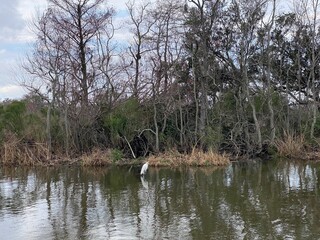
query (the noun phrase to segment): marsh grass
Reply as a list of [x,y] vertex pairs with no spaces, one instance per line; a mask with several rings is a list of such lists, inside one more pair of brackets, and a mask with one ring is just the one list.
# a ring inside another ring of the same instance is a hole
[[104,166],[109,165],[113,163],[112,158],[112,150],[103,150],[96,148],[97,149],[93,149],[90,153],[86,153],[81,156],[80,155],[80,160],[83,166]]
[[47,159],[48,153],[48,148],[43,144],[26,142],[19,138],[13,133],[7,133],[5,138],[5,142],[1,146],[0,150],[1,154],[0,160],[3,165],[30,165],[28,166],[35,165],[41,163],[45,163],[49,160]]
[[187,160],[188,165],[205,166],[221,166],[228,165],[230,162],[229,157],[225,154],[221,154],[211,150],[205,152],[200,150],[194,149],[190,155],[188,155]]
[[187,166],[222,166],[229,165],[230,161],[228,156],[224,154],[220,154],[210,150],[206,152],[199,150],[194,149],[190,154],[182,154],[175,150],[171,150],[164,153],[160,153],[156,155],[149,156],[147,160],[151,166],[167,166],[176,167],[184,165]]
[[303,135],[298,135],[287,133],[285,133],[283,139],[279,139],[275,141],[275,146],[277,150],[277,152],[280,157],[291,158],[298,159],[296,158],[301,158],[305,155],[305,151],[306,141]]
[[83,166],[91,166],[96,167],[112,165],[138,165],[147,160],[151,166],[165,166],[169,167],[190,166],[221,166],[229,164],[229,157],[224,154],[220,154],[213,151],[204,152],[204,151],[194,149],[190,154],[183,154],[174,149],[155,155],[151,155],[145,159],[126,159],[121,151],[113,149],[104,149],[104,150],[97,148],[88,153],[83,154],[72,158],[61,155],[58,156],[50,154],[46,145],[46,144],[31,142],[27,142],[11,133],[6,135],[5,139],[0,148],[0,163],[3,165],[22,165],[26,166],[41,165],[48,166],[60,164],[80,164]]

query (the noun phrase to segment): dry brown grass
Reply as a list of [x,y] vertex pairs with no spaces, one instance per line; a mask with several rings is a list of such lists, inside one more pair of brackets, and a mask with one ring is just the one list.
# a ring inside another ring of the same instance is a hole
[[305,156],[305,149],[306,143],[305,139],[303,135],[298,135],[286,133],[283,139],[279,139],[275,141],[275,146],[280,157],[295,158],[301,158],[304,154]]
[[220,154],[211,150],[205,152],[198,150],[193,150],[191,154],[188,156],[187,161],[188,165],[205,166],[221,166],[228,165],[230,162],[229,157],[225,154]]
[[[140,160],[135,161],[124,159],[123,155],[121,152],[113,150],[107,150],[95,149],[89,153],[84,154],[78,157],[72,159],[65,157],[53,155],[54,156],[48,154],[48,149],[45,144],[25,142],[25,140],[18,138],[14,133],[6,134],[5,142],[0,146],[0,163],[3,165],[43,165],[68,164],[80,163],[84,166],[104,166],[114,164],[120,165],[133,164],[138,164]],[[213,151],[204,152],[199,150],[193,150],[191,154],[182,154],[175,150],[171,150],[164,153],[149,156],[147,160],[151,166],[166,166],[170,167],[189,166],[220,166],[229,164],[229,159],[226,155],[217,153]]]
[[210,150],[210,151],[206,152],[199,150],[193,150],[192,153],[187,155],[179,153],[177,150],[171,150],[164,153],[161,153],[157,155],[153,155],[149,156],[147,160],[151,166],[169,166],[176,167],[184,165],[189,166],[221,166],[228,165],[230,162],[229,157],[224,154],[220,154]]
[[1,155],[0,160],[2,165],[34,165],[47,162],[48,149],[45,144],[35,143],[26,142],[19,138],[13,133],[6,133],[5,140],[0,149]]
[[112,157],[111,150],[107,150],[95,149],[90,153],[83,154],[80,158],[80,160],[83,166],[104,166],[112,164]]
[[150,155],[147,159],[149,165],[157,167],[160,166],[174,166],[176,167],[182,165],[182,164],[185,160],[184,159],[184,155],[180,154],[178,151],[174,150],[170,150],[163,153],[160,153],[156,155]]

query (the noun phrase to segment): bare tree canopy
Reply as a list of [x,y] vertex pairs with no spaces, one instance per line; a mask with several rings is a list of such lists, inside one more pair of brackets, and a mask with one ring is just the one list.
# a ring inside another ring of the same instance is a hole
[[[140,3],[133,1],[127,3],[127,20],[124,29],[114,25],[115,13],[104,0],[49,0],[48,9],[35,20],[34,29],[37,39],[32,52],[23,65],[30,79],[23,84],[32,92],[29,102],[43,102],[37,105],[45,114],[42,124],[46,127],[46,137],[41,137],[54,149],[65,151],[89,151],[96,147],[116,148],[131,156],[146,155],[149,151],[158,152],[173,148],[187,152],[193,149],[228,151],[238,156],[244,154],[258,156],[277,144],[280,139],[290,136],[302,135],[312,142],[320,137],[319,106],[320,81],[319,56],[320,42],[318,1],[302,1],[295,5],[294,10],[283,13],[275,0],[238,0],[222,1],[218,0],[154,1]],[[121,42],[115,38],[117,31],[125,31],[127,38]]]

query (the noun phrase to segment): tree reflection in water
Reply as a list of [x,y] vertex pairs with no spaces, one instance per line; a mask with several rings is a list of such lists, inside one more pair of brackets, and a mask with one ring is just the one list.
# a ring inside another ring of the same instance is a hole
[[319,183],[319,164],[302,164],[282,161],[265,163],[235,164],[222,168],[150,169],[146,177],[140,177],[123,168],[83,168],[79,167],[41,168],[26,169],[22,168],[0,168],[0,231],[6,234],[6,239],[20,239],[26,236],[32,239],[181,239],[317,239],[320,235],[319,223],[320,211],[318,207]]

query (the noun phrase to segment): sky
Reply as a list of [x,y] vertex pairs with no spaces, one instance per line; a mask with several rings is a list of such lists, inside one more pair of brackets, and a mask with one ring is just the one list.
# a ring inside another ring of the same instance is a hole
[[[30,28],[31,23],[35,16],[46,8],[47,4],[47,0],[1,0],[0,17],[0,101],[7,99],[18,99],[22,97],[26,94],[25,90],[21,87],[16,79],[21,72],[18,68],[19,63],[30,49],[31,44],[34,40],[34,36]],[[121,13],[125,12],[126,8],[125,3],[129,0],[109,0],[107,5],[115,8],[116,12]]]
[[[47,5],[47,0],[1,0],[0,17],[0,101],[7,99],[18,99],[23,97],[27,92],[20,86],[16,76],[22,75],[22,70],[18,68],[20,62],[25,57],[27,52],[31,50],[31,45],[34,40],[34,36],[30,28],[31,23],[37,14],[45,9]],[[106,0],[108,6],[113,7],[118,14],[114,20],[118,22],[123,21],[126,16],[126,3],[130,0]],[[115,38],[123,41],[128,36],[128,32],[123,31],[116,34]],[[131,0],[138,4],[138,3],[145,0]],[[287,3],[284,5],[288,5],[288,1],[281,1]],[[287,6],[283,8],[287,10]]]

